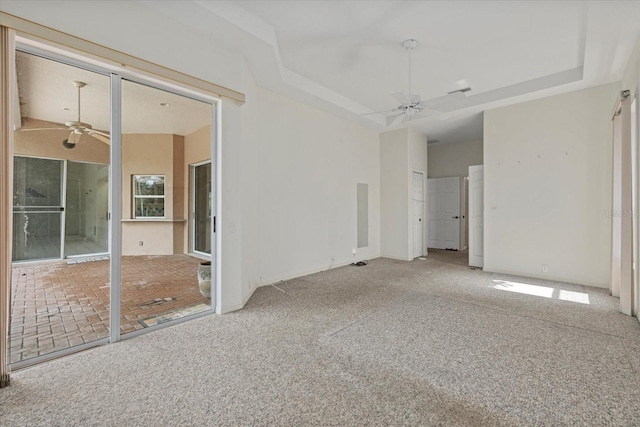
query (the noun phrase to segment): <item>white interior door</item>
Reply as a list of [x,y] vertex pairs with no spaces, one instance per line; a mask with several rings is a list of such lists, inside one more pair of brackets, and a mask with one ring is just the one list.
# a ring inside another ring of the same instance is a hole
[[484,178],[483,165],[469,167],[469,247],[469,266],[483,267],[483,184]]
[[412,214],[413,236],[413,257],[419,257],[424,255],[424,204],[424,174],[420,172],[413,172],[412,201]]
[[432,248],[460,250],[460,219],[461,215],[460,210],[460,177],[449,177],[447,178],[436,178],[428,179],[428,247]]

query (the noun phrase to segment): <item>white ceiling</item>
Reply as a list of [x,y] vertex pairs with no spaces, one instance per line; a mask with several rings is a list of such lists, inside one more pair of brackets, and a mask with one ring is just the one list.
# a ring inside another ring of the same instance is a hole
[[[149,16],[161,17],[194,37],[243,56],[257,84],[263,87],[380,131],[390,129],[384,126],[384,116],[363,114],[394,108],[396,103],[388,93],[408,90],[408,54],[400,45],[405,39],[414,38],[419,44],[413,52],[412,89],[424,99],[440,96],[468,85],[473,89],[464,99],[447,107],[448,120],[435,117],[410,121],[407,125],[445,144],[482,138],[482,112],[488,109],[620,80],[632,50],[640,36],[640,1],[339,1],[276,1],[139,0],[125,3],[138,7]],[[26,107],[51,86],[59,86],[51,98],[63,100],[64,86],[69,88],[69,99],[64,98],[65,105],[42,107],[51,111],[75,104],[71,75],[24,95]],[[151,128],[156,125],[146,123],[150,111],[163,101],[156,96],[148,106],[132,109],[139,115],[126,126]],[[92,116],[89,94],[93,85],[89,82],[82,119],[101,129],[107,121]],[[156,121],[177,128],[192,116],[187,114]],[[103,2],[82,2],[102,7],[112,7]],[[211,55],[201,49],[191,55]],[[64,121],[60,115],[51,116],[53,121]],[[178,129],[175,134],[191,129]]]
[[396,104],[388,93],[408,90],[408,54],[400,45],[405,39],[414,38],[420,43],[413,52],[413,92],[426,99],[440,96],[468,85],[472,88],[466,99],[450,108],[455,114],[446,121],[430,118],[409,122],[409,126],[445,142],[482,138],[481,112],[489,108],[620,80],[633,46],[640,37],[640,1],[271,1],[196,1],[141,1],[146,7],[194,29],[197,33],[244,55],[258,84],[377,129],[385,129],[382,115],[361,116],[366,113],[394,108]]
[[[81,121],[90,124],[96,129],[107,131],[110,129],[110,80],[107,76],[18,51],[16,62],[21,117],[60,123],[77,120],[77,90],[73,83],[74,79],[85,82],[86,86],[81,89]],[[212,113],[210,105],[196,100],[125,80],[122,91],[122,125],[123,133],[149,133],[187,135],[211,123]],[[168,103],[169,107],[162,107],[160,103]]]

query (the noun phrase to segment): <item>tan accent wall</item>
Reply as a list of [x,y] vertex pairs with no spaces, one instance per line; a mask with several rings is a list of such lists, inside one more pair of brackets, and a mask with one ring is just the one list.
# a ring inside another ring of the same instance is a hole
[[122,134],[122,219],[133,219],[132,194],[132,183],[133,175],[165,175],[165,218],[173,219],[173,135],[163,134]]
[[122,255],[126,256],[137,255],[170,255],[174,253],[174,241],[173,237],[174,233],[173,229],[175,223],[171,221],[155,221],[123,221],[122,226]]
[[[183,252],[184,218],[181,214],[184,210],[185,191],[182,160],[184,156],[184,139],[180,136],[165,134],[124,134],[122,140],[122,255],[165,255]],[[132,183],[133,175],[145,175],[143,174],[165,175],[165,220],[133,220],[132,191]],[[180,235],[176,243],[175,235]],[[176,180],[176,172],[179,176]]]
[[[185,180],[184,148],[185,144],[183,136],[173,135],[173,175],[174,179],[173,192],[173,218],[188,218],[183,214],[188,200],[188,191],[187,180]],[[173,224],[173,253],[179,254],[185,252],[185,222],[177,222]]]

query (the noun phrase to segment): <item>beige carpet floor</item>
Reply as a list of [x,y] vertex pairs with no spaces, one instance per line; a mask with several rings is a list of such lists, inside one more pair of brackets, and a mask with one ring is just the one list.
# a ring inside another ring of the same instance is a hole
[[556,426],[561,425],[640,426],[640,322],[617,311],[618,301],[602,289],[488,273],[466,267],[463,254],[432,250],[427,260],[404,262],[377,258],[364,267],[342,267],[277,285],[258,289],[245,309],[229,315],[206,317],[118,343],[91,350],[13,373],[11,387],[0,390],[0,426],[41,426],[326,425],[491,425]]

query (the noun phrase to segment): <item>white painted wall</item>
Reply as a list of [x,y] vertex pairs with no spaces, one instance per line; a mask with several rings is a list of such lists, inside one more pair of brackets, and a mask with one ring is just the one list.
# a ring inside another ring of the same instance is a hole
[[242,285],[243,297],[247,297],[255,287],[353,262],[352,250],[357,248],[357,183],[369,183],[369,247],[357,249],[356,260],[380,257],[380,154],[377,133],[261,88],[255,88],[257,103],[245,110],[251,117],[247,137],[243,139],[243,157],[241,163],[233,166],[240,168],[241,197]]
[[[636,102],[636,121],[640,124],[640,39],[639,39],[630,58],[622,80],[621,89],[627,89],[631,91],[632,97],[635,95],[637,97]],[[636,312],[636,316],[640,319],[640,255],[636,252],[634,261],[636,266],[634,273],[634,292]],[[636,177],[635,195],[636,199],[640,199],[640,173]],[[637,164],[640,165],[640,150],[637,150],[636,157]],[[636,229],[636,241],[640,241],[640,230]],[[631,142],[638,145],[635,146],[640,147],[640,140],[636,140]],[[635,212],[637,222],[638,211]],[[635,138],[640,138],[637,134]]]
[[[426,177],[428,164],[427,141],[426,136],[411,129],[405,128],[380,134],[380,182],[381,256],[396,259],[409,260],[413,259],[412,202],[411,198],[412,186],[412,174],[414,170],[424,172]],[[426,249],[426,224],[424,246]],[[426,214],[423,219],[426,223]]]
[[622,80],[622,88],[631,90],[632,93],[635,93],[640,87],[640,39],[639,39],[630,58]]
[[[513,273],[533,277],[540,277],[607,288],[609,283],[611,239],[611,219],[606,213],[611,207],[612,126],[610,115],[620,84],[610,84],[488,111],[484,115],[485,225],[484,267],[489,271]],[[541,273],[541,264],[548,264],[548,273]]]
[[468,176],[468,167],[470,166],[483,164],[483,144],[482,140],[474,140],[474,141],[451,143],[439,143],[428,145],[428,164],[429,178],[433,178],[457,176]]
[[[257,87],[242,57],[221,47],[221,43],[174,22],[141,2],[121,2],[116,9],[111,2],[80,2],[74,1],[42,2],[6,0],[2,2],[2,10],[79,37],[244,93],[247,101],[243,106],[223,99],[222,120],[222,211],[219,217],[219,238],[222,246],[221,291],[218,310],[224,312],[241,308],[257,286],[346,263],[353,262],[352,248],[356,247],[356,182],[369,183],[369,247],[358,250],[357,259],[374,258],[380,255],[380,147],[377,133]],[[118,31],[113,31],[112,22],[118,22]],[[77,18],[91,15],[91,21]]]
[[[130,1],[119,1],[116,8],[111,0],[86,1],[68,0],[51,1],[43,0],[2,0],[1,10],[20,17],[134,56],[227,87],[236,89],[242,86],[242,75],[238,72],[242,62],[241,55],[222,48],[219,42],[204,37],[200,34],[151,8],[145,6],[144,2]],[[115,22],[118,30],[114,31]]]
[[410,226],[409,217],[410,213],[409,204],[409,151],[409,138],[408,129],[406,128],[380,134],[380,183],[381,251],[381,256],[391,258],[406,260],[410,260],[410,235],[408,231]]
[[422,172],[424,176],[424,184],[425,194],[422,196],[425,201],[423,215],[423,254],[427,254],[427,212],[425,208],[427,198],[426,194],[428,169],[428,155],[427,136],[410,128],[408,130],[409,171],[408,176],[408,195],[410,196],[408,202],[409,206],[408,211],[409,217],[408,232],[409,256],[413,258],[414,239],[413,226],[412,219],[413,221],[413,204],[411,196],[412,194],[412,171]]

